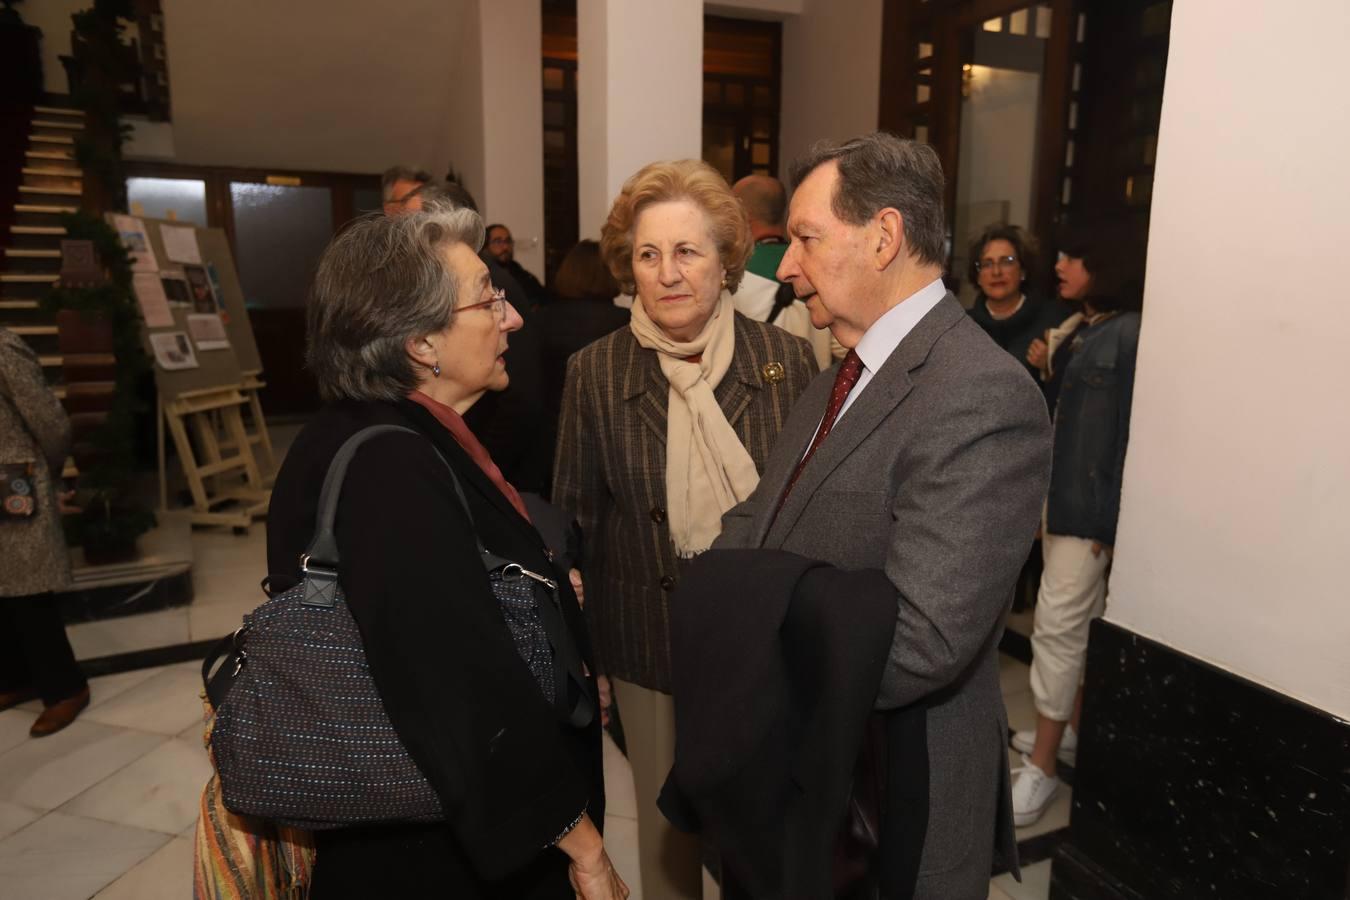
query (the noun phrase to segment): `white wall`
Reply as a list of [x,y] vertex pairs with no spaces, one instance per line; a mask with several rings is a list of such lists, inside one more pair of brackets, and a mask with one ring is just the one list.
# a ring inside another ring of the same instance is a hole
[[660,159],[701,158],[703,25],[702,3],[664,0],[578,0],[578,144],[579,224],[581,236],[597,238],[610,206],[625,180],[647,163]]
[[882,0],[806,0],[804,13],[784,20],[780,153],[782,173],[818,139],[843,140],[876,130],[878,121],[881,62]]
[[172,95],[174,142],[178,162],[377,173],[395,161],[432,166],[436,150],[444,153],[437,126],[447,111],[446,95],[467,0],[401,0],[376,6],[354,0],[292,0],[286,3],[250,0],[213,3],[196,0],[164,0],[164,12]]
[[[1246,4],[1236,17],[1228,0],[1191,0],[1175,3],[1153,198],[1145,310],[1109,620],[1344,718],[1350,718],[1350,607],[1346,568],[1350,558],[1350,405],[1350,308],[1344,287],[1350,183],[1344,156],[1350,141],[1350,106],[1335,97],[1350,36],[1350,6],[1342,0],[1304,0],[1296,11],[1274,4]],[[1288,66],[1259,65],[1273,55],[1289,58]]]
[[488,222],[501,221],[510,227],[516,240],[515,259],[542,280],[544,274],[543,239],[544,230],[541,23],[540,0],[480,0],[480,31],[486,58],[481,95],[486,114],[483,121],[484,189],[478,200]]
[[32,0],[15,7],[26,23],[40,28],[42,32],[41,51],[45,91],[64,95],[69,91],[64,69],[58,57],[71,53],[70,34],[72,29],[71,14],[92,6],[92,0]]

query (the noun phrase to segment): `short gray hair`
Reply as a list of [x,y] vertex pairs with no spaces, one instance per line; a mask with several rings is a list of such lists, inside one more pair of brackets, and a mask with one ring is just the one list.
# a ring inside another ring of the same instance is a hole
[[405,165],[395,165],[386,170],[382,175],[381,181],[383,202],[389,202],[394,199],[392,195],[392,187],[396,181],[411,181],[423,185],[432,181],[433,177],[428,171]]
[[832,202],[833,213],[840,219],[852,225],[862,225],[884,208],[896,208],[902,216],[905,238],[915,256],[923,263],[942,265],[945,261],[944,178],[938,155],[930,146],[883,132],[876,132],[839,144],[827,141],[815,144],[805,157],[792,166],[794,188],[819,166],[834,160],[838,164],[839,180]]
[[451,325],[459,291],[455,275],[445,264],[443,250],[461,242],[477,254],[484,240],[483,220],[472,210],[439,208],[392,217],[374,213],[356,220],[332,241],[320,259],[308,303],[306,364],[315,377],[323,400],[398,400],[418,387],[417,374],[404,346],[408,340],[441,331]]

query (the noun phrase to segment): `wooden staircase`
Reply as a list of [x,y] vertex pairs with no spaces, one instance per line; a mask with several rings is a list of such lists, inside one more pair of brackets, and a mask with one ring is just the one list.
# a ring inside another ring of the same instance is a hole
[[[63,339],[56,315],[42,311],[40,301],[58,280],[61,265],[60,242],[67,232],[60,224],[60,214],[75,212],[80,206],[84,177],[74,158],[74,140],[83,128],[83,112],[73,109],[39,106],[34,108],[10,228],[0,252],[0,324],[25,339],[38,355],[45,375],[75,420],[87,428],[100,398],[105,406],[111,391],[115,359],[88,360],[63,351]],[[65,475],[76,472],[68,461]]]

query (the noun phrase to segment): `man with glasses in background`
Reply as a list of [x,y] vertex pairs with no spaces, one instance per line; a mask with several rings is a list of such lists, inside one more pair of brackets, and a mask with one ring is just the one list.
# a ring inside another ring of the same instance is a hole
[[545,305],[551,298],[547,290],[534,275],[522,266],[514,257],[514,238],[507,225],[496,223],[487,226],[486,235],[486,243],[481,256],[486,260],[490,258],[512,275],[525,291],[531,306]]

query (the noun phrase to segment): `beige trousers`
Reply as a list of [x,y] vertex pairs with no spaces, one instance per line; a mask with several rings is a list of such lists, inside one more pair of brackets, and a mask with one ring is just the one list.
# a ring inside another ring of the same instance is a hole
[[675,740],[674,708],[672,696],[617,679],[611,679],[612,687],[618,705],[634,780],[637,807],[640,879],[644,900],[700,900],[702,893],[701,843],[699,837],[680,832],[671,825],[657,808],[656,800],[673,763]]
[[1110,553],[1104,549],[1097,557],[1092,554],[1092,540],[1045,533],[1042,540],[1044,566],[1034,617],[1030,681],[1035,708],[1039,714],[1054,721],[1064,722],[1071,720],[1077,691],[1083,675],[1091,620],[1104,614]]

